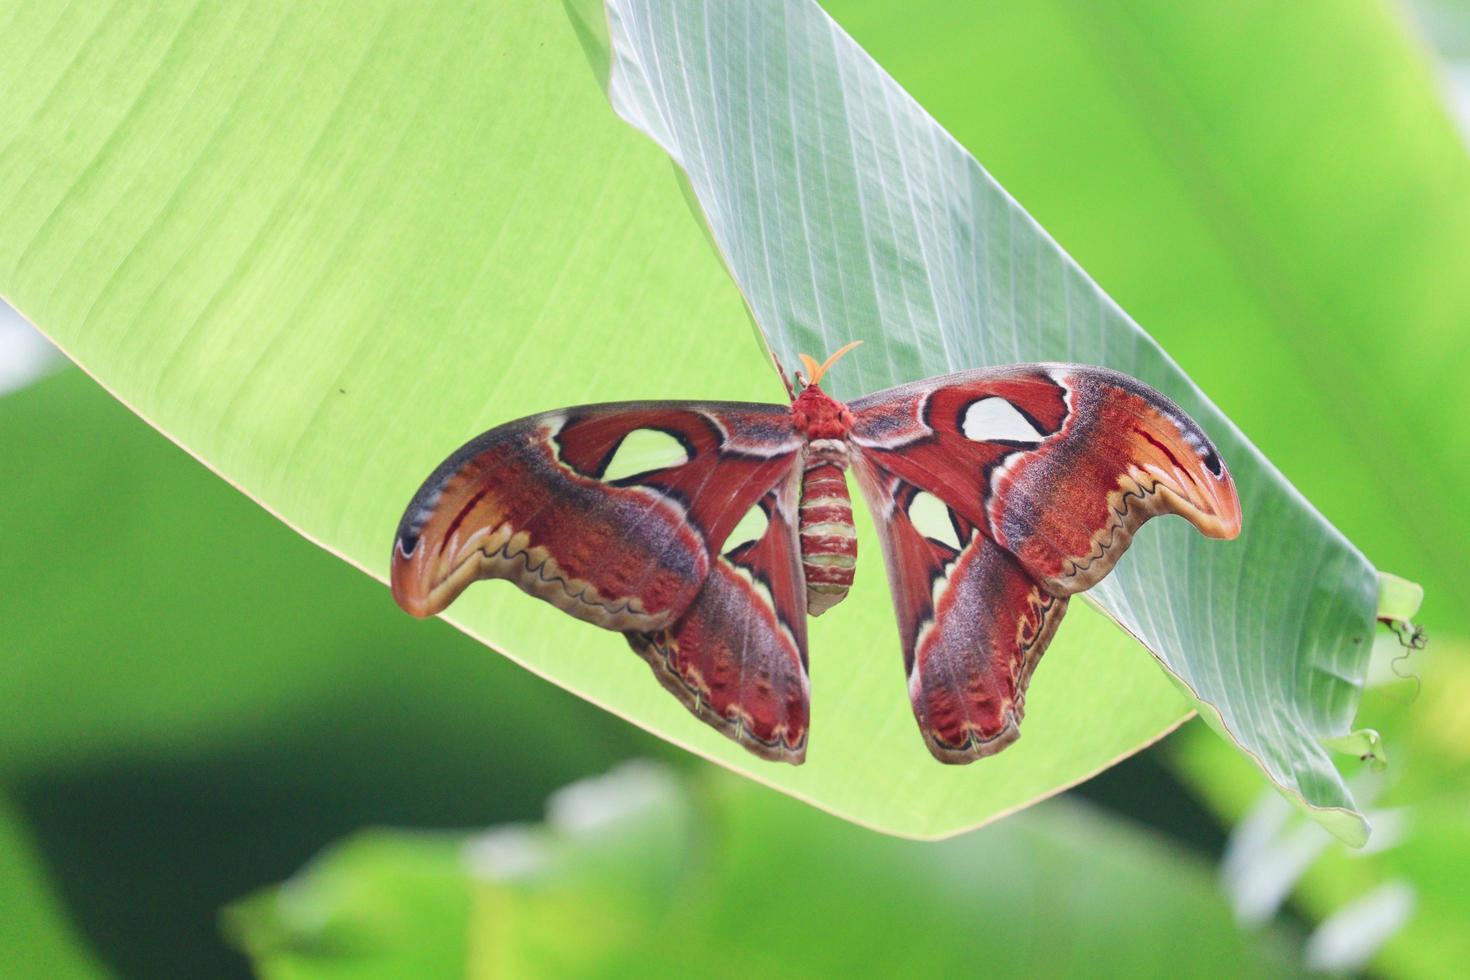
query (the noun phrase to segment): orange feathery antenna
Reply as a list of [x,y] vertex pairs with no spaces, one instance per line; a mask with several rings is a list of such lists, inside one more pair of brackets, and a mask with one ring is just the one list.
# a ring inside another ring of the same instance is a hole
[[802,362],[808,376],[805,380],[805,385],[814,385],[818,384],[827,371],[844,355],[864,342],[859,340],[848,343],[829,356],[826,361],[818,365],[815,359],[805,354],[798,355]]

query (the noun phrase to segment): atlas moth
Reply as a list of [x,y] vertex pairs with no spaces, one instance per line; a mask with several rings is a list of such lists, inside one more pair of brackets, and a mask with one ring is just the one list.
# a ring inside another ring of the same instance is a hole
[[1028,682],[1073,596],[1106,577],[1145,520],[1165,512],[1181,515],[1210,538],[1233,539],[1241,528],[1240,502],[1227,469],[1201,428],[1163,394],[1117,371],[1073,364],[1027,364],[968,371],[906,384],[844,404],[821,390],[820,381],[854,342],[819,364],[804,354],[789,405],[677,401],[598,404],[546,412],[496,427],[465,444],[432,472],[406,508],[392,551],[392,591],[401,608],[420,618],[441,612],[475,579],[502,578],[585,622],[622,633],[664,686],[696,716],[763,758],[799,764],[805,759],[809,728],[808,619],[838,605],[853,582],[857,550],[846,473],[852,471],[877,525],[898,622],[909,697],[923,739],[938,761],[964,764],[999,751],[1018,738]]

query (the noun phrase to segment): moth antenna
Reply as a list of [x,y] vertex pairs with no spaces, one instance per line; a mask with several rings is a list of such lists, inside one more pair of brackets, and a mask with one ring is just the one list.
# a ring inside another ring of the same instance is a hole
[[812,358],[802,355],[803,361],[812,376],[809,384],[817,384],[828,371],[839,359],[864,342],[857,340],[849,343],[840,348],[828,357],[819,367]]
[[796,375],[803,387],[818,383],[823,368],[810,356],[804,353],[798,355],[805,369],[805,377],[799,371]]
[[776,369],[788,394],[789,399],[794,400],[796,396],[796,392],[793,386],[792,380],[792,376],[786,373],[782,364],[776,353],[772,351],[771,356]]

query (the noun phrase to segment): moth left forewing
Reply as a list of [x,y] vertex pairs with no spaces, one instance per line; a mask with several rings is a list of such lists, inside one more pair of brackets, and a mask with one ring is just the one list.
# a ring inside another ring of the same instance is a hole
[[628,403],[553,411],[494,428],[453,453],[424,483],[405,512],[393,549],[394,598],[409,612],[423,616],[441,612],[472,580],[503,578],[581,619],[612,630],[647,630],[667,627],[695,599],[720,545],[751,505],[789,473],[800,446],[779,406],[676,403]]

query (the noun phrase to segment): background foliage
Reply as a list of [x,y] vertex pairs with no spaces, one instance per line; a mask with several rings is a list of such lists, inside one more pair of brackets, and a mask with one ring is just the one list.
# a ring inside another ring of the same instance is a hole
[[[1321,845],[1280,930],[1240,955],[1262,957],[1386,882],[1407,883],[1419,900],[1373,966],[1392,975],[1441,975],[1464,957],[1446,938],[1466,934],[1453,873],[1466,864],[1465,758],[1456,698],[1433,695],[1463,673],[1466,595],[1456,566],[1466,462],[1462,376],[1469,360],[1470,288],[1457,273],[1470,253],[1470,171],[1421,40],[1397,7],[1365,2],[1278,6],[985,4],[969,15],[935,2],[893,14],[878,5],[833,2],[828,7],[1164,345],[1323,512],[1376,561],[1424,582],[1435,645],[1420,701],[1380,706],[1395,783],[1372,799],[1403,815],[1410,834],[1390,835],[1367,863]],[[0,441],[8,474],[0,601],[6,655],[0,661],[0,900],[7,961],[33,973],[221,974],[244,966],[219,940],[214,915],[229,902],[289,874],[323,846],[364,826],[465,827],[538,820],[551,790],[629,756],[661,753],[660,743],[515,668],[443,626],[403,622],[373,583],[295,537],[72,373],[0,399]],[[1164,750],[1087,785],[1095,799],[1153,827],[1122,831],[1148,853],[1167,832],[1210,859],[1262,786],[1252,773],[1170,741]],[[1017,865],[1003,883],[961,881],[963,895],[1044,894],[1072,870]],[[823,868],[859,864],[894,844],[849,828],[816,834],[833,839]],[[958,844],[978,849],[1046,832],[1049,815],[1007,821]],[[775,800],[741,805],[783,831],[826,819]],[[920,891],[937,872],[913,851],[894,851],[892,874]],[[729,898],[741,910],[781,903],[747,876]],[[790,854],[762,849],[770,830],[746,845],[753,867],[778,867]],[[1108,823],[1098,831],[1068,825],[1068,838],[1118,846]],[[1192,809],[1170,772],[1179,772],[1218,816]],[[360,968],[363,951],[325,943],[316,951]],[[562,212],[527,203],[531,215],[574,224],[578,201]],[[1152,878],[1198,878],[1185,857]],[[670,758],[695,770],[693,798],[706,794],[704,764]],[[729,352],[749,350],[745,326],[734,322]],[[718,288],[704,282],[655,282],[652,290]],[[848,890],[806,901],[853,902]],[[802,943],[816,957],[835,955],[819,942]],[[611,355],[657,360],[637,348]]]

